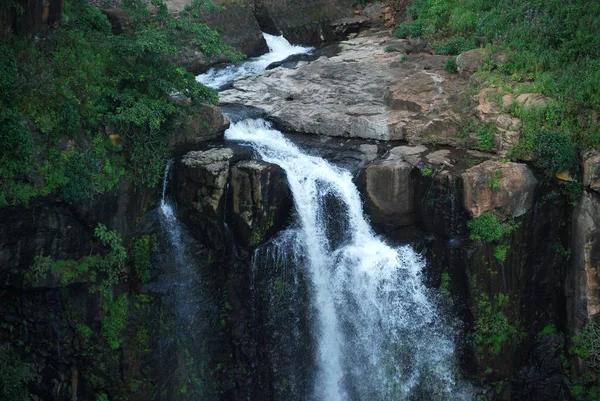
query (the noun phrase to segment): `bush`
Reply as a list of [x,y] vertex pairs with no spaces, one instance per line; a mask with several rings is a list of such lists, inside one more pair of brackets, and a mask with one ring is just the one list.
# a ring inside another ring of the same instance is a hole
[[463,52],[470,50],[476,47],[474,43],[470,40],[460,37],[452,38],[442,42],[438,42],[434,43],[433,48],[436,54],[445,55],[458,55]]
[[477,317],[474,323],[473,334],[473,341],[477,349],[480,354],[489,354],[496,357],[500,354],[503,345],[514,337],[518,332],[514,326],[509,321],[504,311],[507,306],[509,299],[507,295],[499,294],[491,301],[485,293],[481,293],[477,302],[476,315]]
[[406,23],[400,24],[396,27],[395,32],[396,37],[403,39],[406,38],[411,37],[413,38],[422,36],[424,32],[424,28],[423,24],[419,21],[415,21],[411,23]]
[[574,148],[570,138],[566,135],[553,132],[543,132],[538,136],[538,140],[534,150],[534,155],[536,159],[535,163],[548,174],[553,175],[566,171],[573,171],[576,163],[576,156]]
[[458,72],[457,68],[456,57],[449,57],[444,64],[443,69],[447,72],[452,73],[456,73]]
[[467,222],[467,225],[470,230],[470,237],[472,240],[488,242],[498,242],[502,237],[504,233],[502,223],[490,213],[488,212],[482,214],[478,217],[472,220]]
[[0,110],[0,178],[3,182],[6,179],[11,179],[16,175],[27,173],[30,167],[34,144],[31,134],[18,114],[10,110]]

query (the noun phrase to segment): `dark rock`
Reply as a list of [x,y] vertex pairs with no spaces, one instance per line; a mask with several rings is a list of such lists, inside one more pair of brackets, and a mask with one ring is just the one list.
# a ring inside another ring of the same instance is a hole
[[374,162],[363,167],[359,176],[360,186],[365,188],[365,205],[366,211],[374,225],[381,226],[384,230],[388,231],[397,227],[414,223],[414,182],[413,165],[399,158],[389,158],[384,160]]
[[600,251],[600,196],[592,192],[584,192],[578,201],[572,215],[572,233],[570,247],[572,251],[572,260],[567,274],[565,291],[567,306],[568,324],[573,330],[578,331],[588,322],[600,317],[600,276],[598,260],[598,255]]
[[270,34],[279,35],[283,34],[291,43],[312,44],[335,38],[329,23],[351,14],[350,4],[342,0],[319,0],[291,1],[283,2],[279,0],[255,0],[255,15],[261,28]]
[[198,144],[221,137],[229,125],[229,122],[223,115],[221,111],[218,107],[210,105],[205,105],[198,114],[184,116],[183,119],[176,121],[174,133],[169,137],[169,146],[172,152],[180,152],[193,148],[197,148]]
[[275,233],[280,230],[283,224],[290,214],[292,201],[285,173],[279,166],[261,161],[241,161],[231,168],[231,212],[229,216],[234,234],[240,245],[254,247],[266,241]]
[[489,52],[484,49],[475,49],[464,52],[457,56],[456,61],[457,69],[460,74],[469,77],[477,71],[483,65],[484,61],[484,55],[489,56]]

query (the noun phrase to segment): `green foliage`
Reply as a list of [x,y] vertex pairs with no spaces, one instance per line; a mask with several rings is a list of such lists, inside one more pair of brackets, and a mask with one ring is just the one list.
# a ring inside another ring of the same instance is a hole
[[[0,151],[0,207],[27,202],[33,197],[58,193],[68,203],[78,202],[115,188],[119,178],[126,174],[139,186],[153,187],[159,182],[161,168],[166,157],[168,138],[173,129],[173,121],[182,114],[197,113],[202,103],[217,103],[216,93],[197,82],[194,76],[170,61],[185,45],[197,48],[206,55],[225,54],[232,60],[240,60],[244,55],[222,43],[217,34],[196,19],[200,12],[214,12],[220,10],[207,0],[196,0],[177,18],[169,14],[161,0],[152,0],[157,12],[151,13],[143,0],[124,0],[122,7],[131,15],[124,33],[114,35],[107,17],[85,0],[66,0],[60,26],[49,33],[43,41],[35,41],[13,35],[0,43],[0,140],[3,145]],[[173,100],[173,93],[190,98],[192,104],[178,107]],[[106,127],[120,136],[120,144],[114,145],[109,141]],[[34,142],[29,129],[32,125],[39,133]]]
[[34,377],[26,364],[24,364],[10,345],[0,345],[0,398],[4,400],[18,401],[26,399],[27,393],[27,384],[32,381]]
[[498,356],[502,350],[502,346],[512,339],[518,332],[516,328],[510,323],[504,311],[508,306],[509,299],[507,295],[499,294],[491,301],[485,293],[481,293],[477,301],[476,310],[476,319],[474,323],[473,334],[473,342],[479,354],[488,354],[492,356]]
[[537,337],[540,338],[546,336],[555,334],[557,331],[557,330],[554,324],[549,324],[546,326],[539,332]]
[[503,227],[501,222],[489,212],[485,212],[478,217],[466,223],[470,231],[470,237],[472,240],[488,242],[498,242],[502,237],[504,233]]
[[149,282],[151,277],[150,271],[152,255],[157,250],[157,240],[155,235],[144,235],[136,240],[134,244],[131,256],[137,277],[141,284],[145,284]]
[[64,286],[79,280],[85,280],[93,283],[91,289],[104,295],[108,293],[111,287],[118,283],[125,273],[125,262],[128,256],[120,236],[116,231],[110,231],[102,224],[98,224],[94,232],[95,237],[99,239],[100,250],[109,249],[103,254],[91,254],[76,260],[52,260],[50,256],[37,255],[25,278],[32,282],[38,282],[45,279],[48,274],[56,278]]
[[411,23],[404,23],[397,26],[395,30],[395,36],[402,39],[410,37],[414,38],[422,36],[424,32],[424,27],[420,21],[415,21]]
[[553,175],[566,171],[574,169],[576,162],[575,150],[569,137],[555,132],[541,132],[537,139],[537,143],[534,149],[534,155],[536,158],[536,164],[548,174]]
[[441,293],[447,297],[451,296],[450,288],[451,278],[448,272],[444,271],[442,274],[441,278],[440,289]]
[[422,169],[421,170],[421,175],[424,177],[428,177],[432,176],[433,172],[433,170],[427,167],[426,167]]
[[508,250],[510,249],[510,245],[508,244],[503,244],[496,246],[494,249],[494,257],[500,262],[505,262]]
[[600,325],[592,321],[585,325],[580,334],[571,337],[571,344],[568,351],[572,355],[577,356],[587,361],[589,367],[593,369],[597,372],[600,372]]
[[395,47],[388,45],[386,46],[385,46],[384,50],[386,53],[390,53],[397,52],[397,49]]
[[465,51],[470,50],[476,47],[473,42],[460,37],[454,37],[456,38],[451,38],[445,41],[439,42],[434,43],[433,48],[436,54],[445,55],[452,55],[456,56]]
[[447,72],[452,73],[456,73],[458,72],[457,68],[456,57],[449,57],[444,64],[443,69]]
[[[407,11],[412,24],[421,25],[423,36],[434,42],[434,50],[440,54],[457,54],[475,46],[487,46],[504,52],[504,60],[486,64],[488,85],[496,79],[509,84],[516,94],[530,92],[543,93],[556,101],[540,111],[517,108],[510,111],[523,121],[523,136],[511,155],[519,158],[531,156],[537,151],[542,167],[550,174],[570,169],[573,165],[572,150],[600,147],[600,125],[592,121],[590,110],[600,108],[600,36],[596,34],[600,29],[600,2],[592,2],[583,7],[579,0],[494,0],[413,0]],[[396,29],[402,36],[408,36],[408,28],[403,24]],[[481,147],[491,149],[491,142],[485,139]]]
[[503,174],[502,170],[497,170],[490,179],[488,184],[490,188],[494,191],[498,191],[500,188],[500,180],[503,176]]
[[108,344],[111,350],[115,350],[121,347],[122,340],[120,334],[121,330],[126,326],[127,320],[128,299],[126,294],[122,294],[115,300],[114,300],[111,292],[109,296],[104,302],[103,307],[104,316],[101,325],[101,334]]

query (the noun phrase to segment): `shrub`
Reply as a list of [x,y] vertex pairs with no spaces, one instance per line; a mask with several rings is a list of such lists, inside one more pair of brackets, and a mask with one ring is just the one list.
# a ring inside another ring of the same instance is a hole
[[406,38],[411,37],[413,38],[422,36],[424,32],[424,28],[423,24],[419,21],[415,21],[411,23],[406,23],[400,24],[396,27],[395,32],[396,37],[403,39]]
[[472,240],[488,242],[496,242],[500,240],[504,233],[502,223],[489,212],[485,212],[478,217],[472,220],[467,222],[467,225],[470,230],[470,237]]
[[434,43],[433,47],[436,54],[445,55],[458,55],[463,52],[470,50],[476,47],[474,43],[471,41],[461,37],[457,37],[455,38],[451,38],[447,40],[442,42],[438,42]]
[[476,319],[474,323],[473,334],[473,341],[479,353],[482,354],[486,353],[495,356],[499,355],[504,344],[515,336],[518,332],[516,328],[510,323],[504,311],[507,306],[509,299],[507,295],[501,294],[496,295],[491,302],[489,298],[485,293],[480,294],[476,307]]
[[457,69],[456,57],[449,57],[444,64],[443,68],[446,72],[453,73],[457,73],[458,70]]
[[573,171],[576,161],[575,150],[569,136],[554,132],[543,132],[538,136],[538,140],[534,150],[534,155],[536,159],[535,163],[549,175],[554,175],[566,171]]

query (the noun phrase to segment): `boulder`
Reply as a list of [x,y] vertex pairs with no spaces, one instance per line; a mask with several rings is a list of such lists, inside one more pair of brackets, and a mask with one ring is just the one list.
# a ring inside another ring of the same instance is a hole
[[518,104],[525,108],[538,108],[545,107],[551,99],[541,94],[537,93],[525,93],[518,96],[515,101]]
[[484,60],[484,55],[487,55],[489,58],[489,52],[484,49],[475,49],[464,52],[457,56],[456,60],[456,64],[457,68],[459,74],[469,77],[473,74],[478,71],[479,68],[483,66]]
[[358,182],[364,194],[366,214],[370,217],[372,223],[386,231],[402,226],[414,223],[414,215],[415,211],[414,198],[413,165],[399,157],[392,156],[372,163],[364,167],[359,174]]
[[291,209],[291,194],[287,184],[285,171],[277,165],[261,161],[241,161],[231,168],[231,211],[230,215],[232,229],[240,245],[254,247],[266,241],[281,228]]
[[577,332],[588,322],[600,318],[600,195],[593,193],[584,192],[578,201],[572,213],[572,219],[571,242],[570,246],[572,258],[567,274],[565,285],[565,293],[567,301],[568,328]]
[[583,163],[583,185],[597,192],[600,192],[600,152],[596,150],[591,150],[586,152],[582,155]]
[[472,217],[479,217],[483,212],[493,211],[502,216],[509,215],[513,217],[518,217],[526,213],[533,205],[537,180],[527,165],[520,163],[503,163],[492,160],[488,160],[465,171],[462,176],[464,190],[463,205]]
[[223,209],[227,182],[228,182],[230,161],[233,157],[233,151],[228,148],[222,148],[203,151],[191,151],[184,155],[179,164],[177,181],[178,195],[178,202],[200,213],[205,213],[210,217],[220,216]]
[[190,115],[185,115],[175,122],[175,128],[173,133],[169,138],[169,146],[172,151],[177,151],[191,147],[196,146],[200,143],[215,139],[223,135],[224,131],[229,127],[229,122],[223,115],[221,111],[217,106],[209,105],[204,105],[198,114]]

